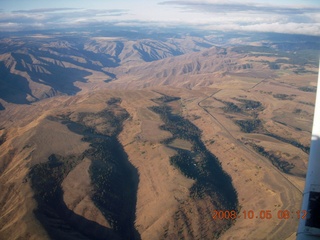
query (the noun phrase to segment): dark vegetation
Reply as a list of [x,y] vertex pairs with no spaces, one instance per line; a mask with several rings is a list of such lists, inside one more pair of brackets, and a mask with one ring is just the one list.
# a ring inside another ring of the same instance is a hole
[[108,105],[112,105],[121,103],[121,98],[111,97],[113,98],[110,98],[107,102]]
[[[126,154],[117,138],[122,129],[122,122],[129,117],[128,113],[117,104],[122,100],[117,98],[113,98],[108,101],[109,108],[99,113],[80,113],[77,122],[71,121],[68,116],[51,117],[50,119],[62,122],[73,132],[83,135],[83,141],[90,142],[90,148],[84,152],[81,156],[72,156],[64,157],[52,155],[46,163],[38,164],[32,167],[29,174],[38,204],[36,215],[42,223],[49,234],[54,239],[141,239],[134,226],[137,188],[139,179],[137,171],[130,163]],[[111,225],[110,229],[99,225],[73,213],[72,211],[68,210],[63,201],[63,192],[61,186],[62,181],[67,175],[85,156],[92,161],[89,171],[93,188],[91,196],[94,203]],[[103,119],[110,128],[97,132],[95,128],[87,126],[86,121],[94,119]]]
[[[264,128],[261,120],[257,118],[256,112],[253,112],[254,119],[238,120],[233,121],[240,127],[242,132],[249,133],[260,133],[272,137],[281,141],[292,145],[300,149],[309,155],[310,148],[309,146],[305,146],[297,141],[292,139],[288,139],[275,134],[271,133]],[[245,113],[245,111],[263,110],[263,106],[260,102],[246,99],[233,98],[243,104],[240,106],[230,102],[221,101],[228,106],[223,108],[226,112],[241,113]],[[273,96],[283,99],[288,100],[292,96],[285,94],[277,94]],[[299,113],[299,109],[297,109],[296,113]]]
[[274,62],[268,62],[268,64],[269,68],[273,70],[277,70],[281,68],[280,67],[279,64],[278,64]]
[[252,64],[246,63],[248,64],[243,64],[238,67],[238,69],[251,69],[252,68]]
[[304,87],[299,87],[298,89],[305,92],[314,92],[314,94],[317,90],[317,87],[309,86],[302,86]]
[[264,128],[261,120],[259,119],[250,119],[246,120],[236,120],[234,121],[240,128],[242,132],[249,133],[259,133],[272,137],[285,143],[291,144],[293,146],[299,148],[306,153],[309,154],[310,148],[309,146],[305,146],[297,141],[293,139],[284,138],[284,137],[271,133],[265,129]]
[[264,147],[257,145],[253,143],[250,143],[250,145],[256,152],[269,159],[273,165],[283,172],[289,174],[291,174],[291,168],[292,170],[295,166],[295,165],[284,160],[270,152],[266,151]]
[[[116,237],[114,234],[98,224],[88,220],[76,214],[67,208],[63,200],[63,191],[61,185],[62,181],[73,168],[82,160],[83,156],[72,156],[64,157],[52,154],[48,159],[48,162],[42,164],[38,164],[32,167],[29,174],[35,194],[35,198],[38,204],[35,214],[38,219],[44,227],[52,239],[104,239],[103,236]],[[91,231],[101,231],[101,236]]]
[[[163,100],[160,106],[155,106],[150,109],[159,114],[164,123],[160,128],[170,132],[173,136],[163,141],[166,146],[175,150],[176,154],[170,158],[171,165],[180,170],[182,174],[188,178],[195,180],[195,182],[189,190],[191,199],[196,202],[202,199],[209,199],[215,208],[227,210],[233,210],[238,211],[239,207],[237,193],[232,184],[232,180],[228,174],[224,172],[218,158],[213,154],[207,150],[201,139],[201,131],[194,125],[190,121],[185,119],[179,115],[172,113],[172,110]],[[190,223],[183,210],[179,209],[174,215],[175,223],[178,232],[170,235],[176,239],[184,239],[185,235],[183,233],[187,232],[189,236],[194,237]],[[217,238],[232,225],[233,220],[229,219],[221,221],[215,220],[215,228],[210,230],[214,232],[209,239]],[[184,139],[192,144],[191,150],[188,150],[170,146],[175,139]],[[208,231],[200,226],[200,233],[202,239],[208,239]],[[197,209],[199,215],[204,217],[208,213],[208,209],[203,209],[199,206]],[[168,228],[164,234],[165,238],[168,237]],[[162,101],[158,99],[157,102]]]
[[269,47],[267,46],[237,46],[232,48],[233,51],[239,53],[250,53],[250,55],[257,56],[263,55],[262,54],[262,53],[267,55],[272,54],[276,54],[277,52],[277,50]]
[[298,148],[299,148],[306,153],[309,154],[310,150],[310,146],[305,146],[295,140],[291,139],[284,138],[278,135],[276,135],[271,133],[267,133],[264,135],[270,136],[277,139],[281,141],[292,145]]
[[[275,134],[271,133],[264,128],[261,120],[256,117],[258,117],[257,110],[263,110],[263,106],[260,102],[246,99],[232,98],[243,104],[239,106],[234,103],[215,99],[227,105],[222,109],[226,112],[233,113],[240,113],[244,115],[250,114],[254,119],[234,120],[235,124],[239,126],[241,131],[247,133],[259,133],[268,136],[272,137],[285,143],[291,144],[291,145],[300,149],[309,155],[310,147],[306,146],[293,139],[289,139]],[[261,146],[251,143],[251,145],[255,151],[269,159],[272,163],[275,166],[283,172],[292,174],[291,169],[295,168],[294,164],[288,162],[278,157],[272,153],[268,152]],[[291,100],[294,95],[280,94],[275,94],[274,97],[284,100]]]
[[280,40],[279,42],[275,42],[268,44],[264,46],[235,46],[232,50],[238,53],[243,53],[248,54],[252,56],[267,56],[271,55],[280,57],[276,61],[268,66],[272,69],[277,69],[278,63],[282,63],[296,65],[304,66],[307,64],[313,64],[314,66],[318,66],[319,56],[319,44],[314,40],[311,42],[306,43],[306,42],[284,42]]
[[300,109],[294,109],[293,113],[295,114],[299,114],[303,113],[303,110],[299,108]]
[[201,131],[194,125],[190,121],[185,119],[179,115],[172,113],[172,109],[163,102],[160,106],[155,106],[150,109],[160,115],[164,123],[161,129],[171,132],[173,136],[170,138],[165,140],[164,143],[170,148],[169,144],[176,139],[181,139],[189,141],[192,145],[192,151],[172,147],[178,153],[170,158],[170,163],[181,171],[181,173],[187,177],[196,180],[190,190],[190,194],[193,199],[201,199],[205,197],[209,197],[214,205],[222,209],[233,210],[238,210],[238,200],[237,193],[232,184],[232,180],[228,174],[223,170],[217,157],[207,150],[201,139]]
[[309,106],[315,107],[314,106],[316,105],[313,103],[303,101],[299,101],[299,103]]
[[222,107],[222,108],[225,112],[232,113],[242,113],[242,109],[237,105],[235,103],[221,100],[214,97],[213,97],[215,100],[220,102],[226,105],[224,106],[226,107]]
[[234,98],[236,100],[244,104],[241,107],[241,108],[246,109],[261,109],[262,107],[262,106],[261,102],[257,101],[251,100],[246,99]]
[[230,113],[239,113],[247,115],[251,115],[255,117],[257,116],[257,112],[263,110],[263,104],[262,106],[261,102],[247,99],[237,98],[232,98],[235,100],[241,103],[240,105],[232,102],[225,101],[215,98],[214,99],[226,105],[222,108],[225,112]]
[[222,102],[227,106],[223,107],[223,109],[225,112],[236,113],[242,113],[242,109],[235,104],[231,102],[223,101]]
[[178,97],[175,97],[161,94],[160,92],[159,94],[163,95],[159,98],[155,99],[153,99],[154,102],[158,104],[167,103],[179,100],[182,98]]
[[[246,99],[242,99],[234,98],[234,99],[243,104],[239,106],[231,102],[222,101],[217,99],[219,101],[223,102],[226,106],[223,108],[225,112],[234,113],[240,113],[245,115],[249,111],[253,112],[250,114],[255,118],[251,119],[239,120],[233,120],[240,128],[242,132],[249,133],[260,133],[272,137],[281,141],[292,145],[299,148],[303,151],[308,154],[310,150],[310,146],[305,146],[297,141],[292,139],[288,139],[275,134],[269,132],[264,128],[261,120],[257,118],[257,110],[261,110],[264,108],[260,102]],[[275,167],[286,173],[290,173],[291,169],[295,167],[294,164],[289,163],[286,161],[267,151],[261,146],[251,143],[251,145],[255,151],[269,159]],[[292,95],[282,94],[275,94],[274,97],[285,100],[288,100],[292,98]]]
[[294,99],[294,95],[280,94],[273,94],[273,97],[281,100],[293,100]]
[[297,74],[305,74],[306,73],[317,74],[317,71],[314,71],[308,70],[304,67],[300,67],[296,69],[293,71],[293,72]]
[[234,98],[234,100],[236,100],[241,103],[240,107],[243,114],[244,113],[246,115],[250,115],[255,118],[259,117],[258,116],[258,112],[265,110],[261,102],[253,100],[246,99]]
[[261,120],[257,119],[249,119],[247,120],[236,120],[235,123],[239,126],[240,126],[242,132],[249,133],[258,132],[258,130],[262,128],[262,124]]

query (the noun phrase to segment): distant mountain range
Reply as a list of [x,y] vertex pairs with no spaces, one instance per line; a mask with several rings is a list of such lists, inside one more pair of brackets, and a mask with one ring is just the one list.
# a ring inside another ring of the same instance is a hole
[[[36,35],[0,39],[0,98],[9,103],[26,104],[56,95],[74,95],[90,86],[90,76],[99,73],[100,79],[99,87],[109,87],[105,83],[112,82],[110,88],[116,79],[123,87],[123,81],[130,87],[141,87],[170,84],[188,87],[210,85],[210,80],[205,75],[212,74],[222,76],[251,68],[252,76],[261,77],[272,73],[259,73],[261,68],[274,68],[281,64],[290,64],[294,67],[300,64],[316,64],[317,52],[320,48],[316,37],[305,37],[293,43],[290,35],[280,41],[275,37],[274,43],[270,40],[272,35],[263,42],[257,43],[255,39],[246,37],[236,39],[230,38],[223,43],[225,36],[185,36],[161,38],[161,40],[157,40],[154,35],[144,39],[135,39],[113,36],[104,37],[92,36],[78,36],[68,37],[53,35]],[[253,63],[252,59],[245,59],[250,55],[267,51],[273,54],[277,54],[280,58],[277,63],[270,64],[265,62]],[[203,75],[195,82],[186,80],[185,76],[195,75],[196,74]],[[142,80],[134,82],[131,79]],[[292,59],[292,52],[296,58]]]

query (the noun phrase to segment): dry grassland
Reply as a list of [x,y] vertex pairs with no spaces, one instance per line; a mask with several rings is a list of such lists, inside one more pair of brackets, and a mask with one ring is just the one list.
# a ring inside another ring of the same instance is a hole
[[[186,88],[160,87],[150,89],[121,91],[111,90],[96,91],[88,93],[84,92],[72,97],[56,97],[26,106],[13,105],[7,108],[5,115],[1,112],[2,126],[1,134],[6,133],[7,139],[0,147],[1,156],[0,235],[7,239],[48,239],[46,233],[32,213],[36,206],[30,184],[26,177],[30,166],[46,160],[53,153],[61,155],[79,154],[89,147],[87,142],[81,141],[82,136],[72,132],[63,124],[50,120],[46,117],[69,113],[71,119],[76,120],[78,112],[98,112],[106,107],[106,101],[112,97],[122,98],[121,106],[129,113],[130,118],[126,120],[119,139],[127,154],[130,161],[139,172],[135,225],[142,239],[162,239],[166,230],[169,234],[177,230],[173,227],[181,221],[174,218],[177,211],[183,212],[188,220],[193,232],[194,239],[200,238],[203,225],[210,236],[211,226],[215,224],[213,219],[202,219],[197,207],[212,212],[212,205],[205,199],[196,203],[189,198],[189,189],[195,181],[185,177],[168,161],[175,152],[160,142],[172,134],[159,128],[163,123],[158,115],[148,108],[157,104],[152,100],[164,94],[182,98],[171,105],[175,111],[191,121],[202,131],[202,139],[208,149],[218,157],[224,170],[231,176],[238,194],[241,215],[230,229],[222,235],[221,239],[292,239],[297,228],[298,219],[295,214],[289,220],[280,220],[277,216],[278,210],[288,210],[294,213],[300,209],[301,195],[304,179],[297,175],[305,173],[308,155],[300,149],[282,141],[266,135],[262,132],[243,133],[234,120],[252,118],[250,111],[242,113],[225,112],[222,100],[240,105],[234,98],[253,100],[260,102],[264,108],[255,116],[262,121],[265,130],[279,136],[297,140],[304,145],[309,144],[313,112],[313,106],[305,104],[314,102],[314,93],[300,91],[298,87],[312,85],[315,75],[288,76],[284,75],[278,78],[269,77],[266,71],[263,78],[236,76],[227,76],[223,79],[213,80],[211,86],[199,86],[192,91]],[[111,227],[90,198],[91,184],[88,172],[91,160],[85,159],[69,173],[63,182],[64,200],[70,210],[106,227]],[[286,174],[273,165],[267,158],[254,151],[249,142],[257,144],[295,165],[291,174]],[[272,219],[244,219],[243,211],[251,210],[258,216],[261,211],[270,210],[273,215]],[[175,147],[190,149],[190,143],[183,140],[176,140],[171,145]],[[275,94],[284,94],[292,98],[282,100],[276,97]],[[96,125],[100,123],[98,119],[89,124]],[[198,85],[191,79],[190,87]],[[123,85],[125,81],[120,81],[114,85]],[[92,89],[97,89],[93,82]],[[180,230],[186,232],[187,228]]]

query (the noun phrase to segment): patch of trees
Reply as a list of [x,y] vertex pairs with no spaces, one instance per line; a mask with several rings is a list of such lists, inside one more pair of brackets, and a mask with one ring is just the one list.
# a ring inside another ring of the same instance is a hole
[[162,94],[162,95],[164,95],[159,98],[153,99],[153,101],[159,104],[167,103],[179,100],[182,98],[178,97],[170,96]]
[[236,120],[235,122],[240,128],[242,132],[249,133],[257,132],[261,127],[262,129],[262,124],[261,120],[257,119],[250,119],[246,120]]
[[113,137],[103,139],[99,138],[91,138],[91,148],[85,154],[92,162],[89,171],[94,190],[92,198],[97,207],[99,208],[110,224],[113,230],[114,230],[124,239],[135,239],[137,233],[134,227],[135,214],[136,198],[138,183],[138,172],[130,163],[126,154],[116,136],[111,136]]
[[[33,212],[46,230],[51,239],[63,239],[70,234],[82,240],[85,234],[86,235],[85,229],[82,229],[70,218],[79,220],[81,218],[68,209],[63,200],[63,192],[61,184],[64,179],[68,174],[83,158],[83,156],[71,156],[65,157],[53,154],[49,157],[47,162],[34,165],[31,168],[28,175],[31,181],[31,186],[34,192],[34,197],[37,202],[37,209]],[[82,224],[87,222],[83,219]]]
[[250,55],[255,55],[260,56],[265,54],[268,55],[271,53],[274,54],[276,53],[276,50],[267,46],[237,46],[232,48],[232,51],[239,53],[250,53]]
[[317,87],[311,86],[302,86],[304,87],[299,87],[298,89],[305,92],[316,92],[317,91]]
[[246,63],[248,64],[245,64],[241,65],[240,69],[251,69],[252,68],[252,64]]
[[[131,164],[122,146],[117,138],[118,134],[122,131],[123,121],[127,119],[129,115],[126,111],[117,107],[116,111],[112,111],[107,109],[92,116],[93,113],[83,113],[79,119],[83,128],[88,129],[83,131],[84,135],[84,140],[90,142],[90,149],[86,150],[84,155],[92,161],[89,171],[93,187],[92,199],[96,205],[110,224],[113,230],[123,239],[137,239],[139,235],[134,226],[135,216],[136,197],[139,179],[137,170]],[[102,118],[108,123],[109,128],[102,134],[97,133],[95,130],[85,126],[85,119]],[[111,104],[119,103],[118,99]]]
[[240,53],[249,53],[249,55],[254,56],[270,56],[270,54],[273,56],[277,55],[279,58],[274,62],[277,63],[286,63],[294,65],[300,65],[302,69],[306,64],[311,64],[315,66],[317,66],[318,56],[318,51],[314,51],[313,49],[306,49],[300,50],[296,48],[294,49],[290,47],[290,51],[288,51],[288,44],[286,44],[286,47],[278,45],[278,49],[268,46],[238,46],[231,49],[234,51]]
[[67,175],[83,158],[83,156],[72,156],[65,157],[53,154],[49,156],[49,157],[47,162],[35,165],[30,169],[29,176],[31,180],[33,189],[35,190],[35,198],[42,203],[53,204],[60,200],[62,192],[61,185],[62,181]]
[[314,103],[307,102],[303,101],[299,101],[299,103],[309,106],[313,106],[314,107],[315,106]]
[[273,62],[268,62],[268,65],[270,69],[275,70],[281,69],[280,68],[280,67],[277,63]]
[[[257,110],[263,110],[263,104],[262,106],[261,102],[247,99],[236,98],[232,98],[235,100],[242,103],[241,104],[240,106],[232,102],[224,101],[216,98],[214,99],[221,102],[226,106],[221,108],[226,112],[231,113],[237,113],[248,114],[248,113],[252,115],[252,114],[257,115]],[[250,112],[247,111],[252,111]]]
[[262,102],[251,100],[245,99],[233,98],[236,100],[244,104],[241,107],[242,109],[249,110],[261,109],[261,111],[263,107],[261,103]]
[[34,197],[38,204],[37,209],[33,212],[37,218],[41,223],[47,232],[51,239],[88,239],[86,238],[101,240],[106,239],[113,239],[122,240],[115,233],[104,227],[79,215],[76,214],[67,207],[63,199],[63,192],[61,184],[70,171],[83,159],[84,155],[76,156],[71,155],[66,157],[52,154],[45,163],[37,164],[30,168],[29,177],[31,180],[31,185],[35,193]]
[[178,154],[170,158],[170,163],[177,168],[180,169],[183,174],[188,178],[196,180],[200,178],[201,172],[200,168],[197,165],[197,163],[192,155],[189,151],[179,149],[175,149],[178,153]]
[[[66,158],[54,155],[50,156],[48,162],[39,165],[35,165],[30,171],[30,177],[32,181],[33,188],[38,192],[36,196],[39,206],[47,206],[40,210],[44,213],[46,208],[58,209],[60,212],[58,217],[63,219],[67,211],[63,199],[63,194],[61,186],[62,181],[73,168],[85,157],[91,159],[91,164],[89,168],[89,172],[93,189],[91,196],[94,203],[111,225],[111,229],[103,227],[101,236],[96,236],[92,239],[140,239],[139,233],[136,230],[134,225],[138,183],[139,179],[137,170],[131,165],[125,152],[117,137],[122,130],[123,121],[130,115],[126,111],[118,106],[112,106],[115,107],[114,111],[107,109],[98,113],[80,113],[77,122],[73,122],[67,116],[52,118],[67,125],[70,130],[84,136],[82,140],[90,143],[90,148],[85,151],[80,157],[68,157]],[[105,131],[109,134],[98,133],[94,127],[90,127],[86,125],[86,121],[103,118],[107,123],[111,123],[112,127],[112,131]],[[74,223],[72,226],[77,228],[80,223]],[[111,103],[112,105],[119,103],[119,99]],[[64,239],[60,237],[55,236],[56,239]],[[75,215],[69,212],[68,214]]]
[[301,109],[294,109],[293,113],[296,114],[300,114],[304,111]]
[[237,193],[232,184],[232,181],[229,175],[223,170],[217,157],[207,150],[201,139],[201,131],[187,119],[185,119],[179,115],[172,113],[172,109],[163,103],[162,105],[153,107],[150,109],[159,114],[164,123],[164,125],[160,128],[167,131],[170,131],[173,136],[168,141],[164,141],[167,145],[167,147],[171,147],[167,143],[179,138],[189,141],[192,145],[192,151],[173,148],[176,150],[177,154],[170,158],[170,163],[181,171],[181,173],[187,177],[195,180],[195,184],[191,187],[190,192],[191,197],[195,199],[200,199],[205,196],[209,196],[213,202],[218,202],[226,209],[238,209],[238,198]]
[[298,148],[299,148],[306,153],[309,154],[310,150],[310,146],[305,146],[295,140],[291,139],[287,139],[282,137],[281,136],[270,133],[265,134],[268,136],[270,136],[277,139],[281,141],[292,145]]
[[235,104],[231,102],[223,101],[222,101],[226,106],[222,108],[225,112],[236,113],[241,113],[242,111],[242,109]]
[[112,105],[121,103],[121,98],[113,97],[111,98],[107,101],[108,106],[109,105]]
[[273,94],[273,97],[281,100],[293,100],[295,95],[280,94]]
[[[99,134],[95,131],[99,126],[99,133],[103,135],[114,136],[121,132],[122,128],[122,122],[129,118],[129,114],[123,109],[114,103],[112,103],[111,107],[100,112],[96,113],[79,113],[77,122],[71,122],[67,120],[62,123],[67,125],[70,130],[82,135]],[[99,124],[96,124],[96,119],[99,119]],[[90,127],[88,127],[94,125],[95,129]]]
[[304,67],[300,67],[295,70],[293,72],[297,74],[305,74],[306,73],[317,74],[317,72],[315,71],[308,70]]
[[162,129],[170,132],[173,134],[174,138],[179,138],[184,139],[189,141],[193,141],[200,138],[201,132],[199,129],[188,120],[176,114],[172,114],[171,109],[169,106],[162,105],[164,106],[156,106],[149,108],[153,111],[161,116],[161,119],[166,123],[160,128]]
[[295,165],[284,160],[270,152],[266,151],[264,147],[257,145],[253,143],[250,143],[251,146],[256,152],[269,159],[273,165],[283,172],[289,174],[291,174],[291,168],[292,170],[295,166]]

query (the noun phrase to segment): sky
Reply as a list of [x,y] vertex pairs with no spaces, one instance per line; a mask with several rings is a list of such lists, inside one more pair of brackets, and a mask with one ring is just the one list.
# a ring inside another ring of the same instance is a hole
[[155,26],[168,27],[187,26],[207,30],[240,31],[269,32],[303,34],[320,36],[320,0],[137,0],[133,1],[125,0],[31,0],[0,0],[0,32],[28,30],[38,30],[87,27],[112,24],[117,26]]

